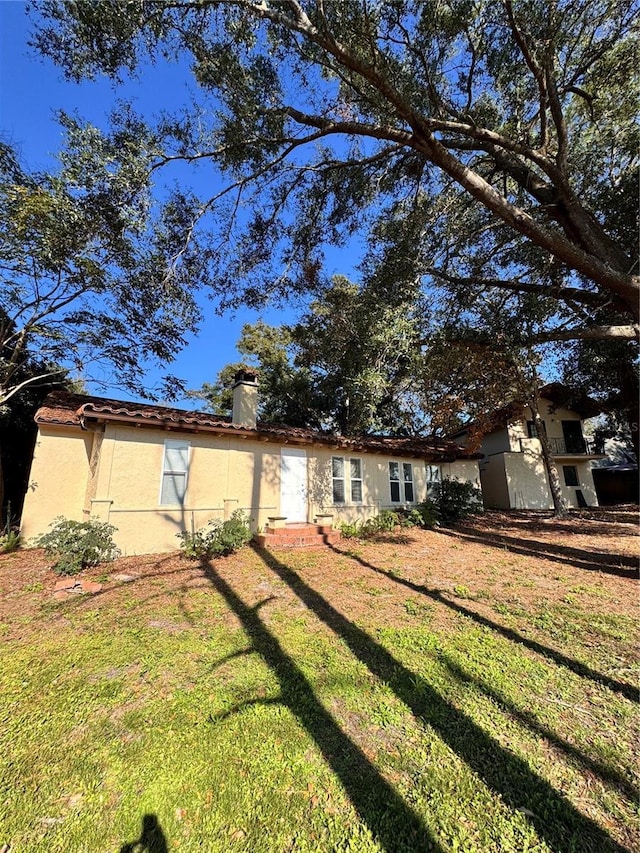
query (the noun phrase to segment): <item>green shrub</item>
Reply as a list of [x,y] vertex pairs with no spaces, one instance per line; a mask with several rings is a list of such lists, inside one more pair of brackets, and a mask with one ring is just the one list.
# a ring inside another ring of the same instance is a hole
[[12,529],[8,529],[4,534],[0,535],[0,553],[10,553],[20,549],[22,542],[22,538],[18,530]]
[[379,533],[392,532],[400,522],[400,518],[397,512],[390,510],[383,510],[379,515],[371,517],[362,523],[360,534],[361,539],[373,536]]
[[107,523],[91,519],[83,522],[73,521],[60,516],[51,523],[52,530],[36,539],[35,543],[37,547],[45,548],[46,555],[56,560],[53,570],[62,575],[74,575],[88,567],[115,559],[120,554],[111,537],[117,528]]
[[421,525],[425,528],[432,529],[440,526],[440,511],[439,506],[433,498],[429,498],[424,502],[419,504],[416,510],[420,516],[421,520]]
[[418,507],[399,513],[399,525],[404,528],[421,527],[425,526],[423,516]]
[[383,510],[379,515],[369,518],[364,521],[343,522],[340,526],[340,532],[344,538],[358,538],[363,539],[370,538],[380,533],[391,532],[398,526],[403,524],[403,516],[394,510]]
[[6,511],[6,519],[3,525],[3,530],[0,534],[0,553],[10,553],[20,549],[22,542],[22,538],[19,531],[19,526],[16,519],[12,519],[11,505],[8,501]]
[[349,539],[352,538],[360,538],[362,524],[357,520],[353,522],[342,522],[339,529],[343,538]]
[[182,531],[176,535],[181,541],[181,549],[186,556],[195,559],[206,559],[216,556],[222,556],[232,553],[245,545],[250,541],[252,536],[249,525],[250,519],[240,510],[235,510],[227,521],[222,522],[218,519],[211,520],[206,527],[193,532]]
[[481,491],[471,483],[448,479],[444,479],[441,483],[437,483],[434,487],[432,500],[420,505],[420,510],[425,520],[429,517],[437,517],[437,522],[445,527],[450,527],[466,516],[483,511]]

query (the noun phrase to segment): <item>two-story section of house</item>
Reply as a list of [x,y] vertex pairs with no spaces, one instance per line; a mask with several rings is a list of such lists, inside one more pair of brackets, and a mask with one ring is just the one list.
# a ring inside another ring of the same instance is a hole
[[[487,508],[502,509],[552,509],[553,505],[539,439],[537,435],[531,411],[527,408],[516,410],[511,406],[495,413],[493,428],[485,434],[479,448],[482,458],[479,464],[484,504]],[[588,399],[572,404],[572,408],[566,408],[567,390],[559,383],[553,383],[540,388],[540,413],[545,424],[550,450],[558,470],[564,498],[569,507],[598,506],[591,467],[593,461],[603,457],[584,435],[583,419],[598,414],[597,404]],[[456,438],[464,441],[466,433],[460,433]]]

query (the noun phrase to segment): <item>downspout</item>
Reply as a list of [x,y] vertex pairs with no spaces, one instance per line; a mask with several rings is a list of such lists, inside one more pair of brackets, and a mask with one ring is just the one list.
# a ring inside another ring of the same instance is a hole
[[[89,467],[83,507],[83,514],[85,518],[89,518],[91,514],[92,504],[92,500],[96,497],[101,452],[105,431],[105,425],[101,424],[91,430],[93,434],[89,462]],[[81,428],[86,431],[87,428],[83,418],[81,418]]]

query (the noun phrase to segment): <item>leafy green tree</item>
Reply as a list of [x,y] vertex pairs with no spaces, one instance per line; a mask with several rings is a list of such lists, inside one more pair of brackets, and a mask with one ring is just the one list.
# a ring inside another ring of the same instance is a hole
[[608,422],[606,430],[609,438],[619,434],[628,436],[637,459],[640,459],[640,410],[640,391],[637,349],[632,342],[620,340],[608,341],[576,341],[562,356],[563,381],[577,397],[587,394],[597,399]]
[[[0,143],[0,344],[0,405],[6,404],[29,385],[60,373],[57,364],[76,369],[85,377],[100,381],[102,367],[116,368],[120,384],[147,394],[142,375],[145,362],[168,363],[185,341],[185,334],[196,327],[199,313],[193,295],[203,278],[204,262],[196,242],[177,260],[170,251],[185,235],[184,211],[170,204],[148,232],[143,229],[149,201],[141,147],[128,160],[120,144],[92,146],[86,130],[66,120],[67,145],[58,174],[28,174],[23,170],[10,146]],[[24,365],[36,351],[41,372],[29,370],[25,376]],[[173,377],[165,377],[165,388],[172,386]]]
[[531,294],[498,294],[492,290],[475,303],[473,316],[453,305],[443,308],[437,333],[425,342],[426,349],[422,381],[428,390],[422,404],[430,411],[434,428],[452,426],[458,421],[469,424],[469,443],[472,448],[479,446],[483,436],[496,426],[495,416],[498,412],[503,419],[520,416],[524,406],[530,409],[541,448],[542,459],[547,476],[555,514],[561,516],[567,513],[559,475],[549,444],[544,421],[540,412],[541,365],[549,355],[549,345],[532,345],[547,317],[549,306]]
[[258,368],[260,385],[260,416],[263,420],[316,429],[331,429],[347,435],[378,431],[398,433],[417,431],[420,419],[413,390],[416,360],[419,356],[419,327],[409,305],[389,306],[376,301],[372,292],[337,275],[294,326],[271,327],[261,322],[244,326],[237,349],[246,360],[225,366],[214,384],[206,385],[192,395],[204,399],[213,410],[223,414],[230,413],[232,402],[231,384],[238,369],[248,366]]
[[326,423],[341,433],[349,435],[370,432],[403,433],[419,431],[422,426],[420,414],[415,404],[414,386],[416,369],[420,359],[419,343],[422,317],[418,315],[412,302],[380,299],[376,286],[355,284],[342,276],[335,276],[331,283],[311,305],[309,310],[290,331],[296,348],[295,364],[310,373]]
[[285,423],[290,426],[321,429],[323,415],[319,411],[310,373],[294,365],[294,349],[290,330],[287,326],[272,327],[259,320],[255,325],[247,324],[243,326],[240,339],[236,346],[244,360],[225,365],[219,373],[214,383],[205,383],[200,390],[190,392],[189,396],[205,401],[207,407],[216,414],[231,415],[233,400],[232,388],[237,371],[249,367],[258,369],[260,386],[258,415],[261,420],[273,423]]
[[[634,261],[638,137],[636,56],[638,9],[637,0],[488,0],[417,3],[406,0],[372,4],[363,0],[210,0],[149,3],[142,0],[43,0],[36,8],[40,21],[34,43],[77,81],[103,72],[116,80],[149,62],[189,58],[204,99],[197,115],[164,116],[155,130],[143,129],[157,144],[146,166],[154,170],[175,162],[213,161],[231,178],[225,189],[204,197],[197,214],[215,218],[221,237],[212,266],[215,280],[235,283],[221,298],[258,302],[271,291],[290,293],[316,286],[322,243],[344,244],[354,233],[369,229],[369,253],[364,267],[383,290],[398,292],[441,282],[469,307],[485,291],[526,293],[555,302],[537,339],[637,339],[640,286]],[[608,304],[619,316],[614,324],[595,324],[591,313]],[[123,138],[123,127],[116,123],[112,133]]]

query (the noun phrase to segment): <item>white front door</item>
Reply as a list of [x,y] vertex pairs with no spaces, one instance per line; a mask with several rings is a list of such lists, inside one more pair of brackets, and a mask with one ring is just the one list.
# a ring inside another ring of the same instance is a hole
[[280,515],[285,516],[288,522],[304,522],[308,521],[307,498],[307,459],[305,450],[282,448],[281,453],[281,498]]

